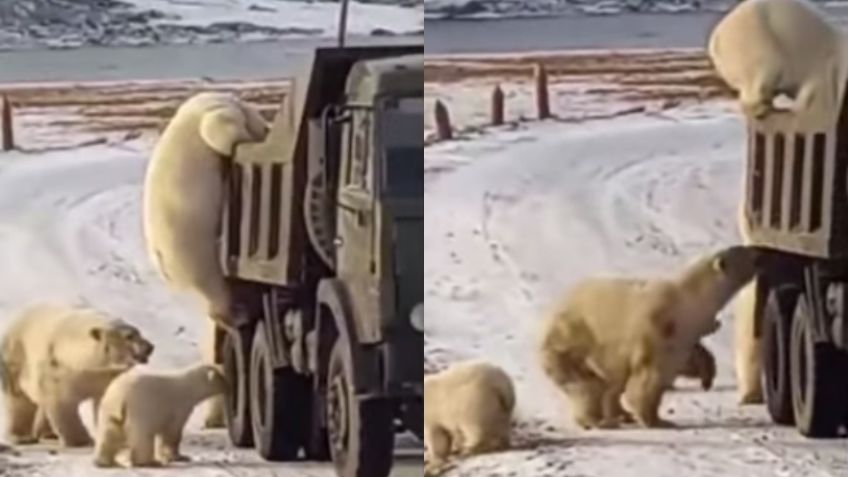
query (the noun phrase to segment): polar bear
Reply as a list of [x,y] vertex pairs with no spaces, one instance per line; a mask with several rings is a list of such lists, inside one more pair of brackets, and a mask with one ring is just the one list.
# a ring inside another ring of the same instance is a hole
[[144,366],[137,366],[118,377],[110,384],[103,396],[99,410],[94,461],[97,467],[116,467],[116,454],[125,448],[129,448],[129,462],[132,467],[154,467],[188,459],[179,452],[184,427],[193,410],[201,401],[224,393],[228,386],[221,367],[216,365],[199,364],[180,370],[160,371]]
[[450,453],[457,450],[462,456],[502,449],[508,447],[512,415],[516,402],[515,392],[511,379],[501,368],[479,360],[470,360],[452,365],[438,373],[424,376],[424,437],[428,464],[433,470],[444,464]]
[[737,5],[716,24],[709,37],[707,49],[712,63],[720,77],[737,93],[741,108],[748,116],[761,119],[775,111],[773,100],[783,94],[794,100],[794,113],[803,120],[819,125],[831,125],[838,112],[846,78],[847,52],[845,35],[836,26],[829,23],[815,6],[804,0],[746,0]]
[[[232,306],[230,292],[222,270],[218,249],[224,193],[224,159],[232,156],[236,145],[243,142],[262,141],[268,132],[268,126],[258,111],[229,94],[205,92],[194,95],[181,105],[165,129],[154,150],[146,172],[143,196],[143,212],[144,232],[148,253],[157,270],[167,283],[175,289],[190,292],[204,304],[204,311],[212,321],[205,325],[206,331],[202,347],[205,361],[213,363],[217,354],[216,324],[232,328],[239,320]],[[210,402],[205,427],[221,427],[223,423],[223,403],[220,398]]]
[[78,409],[81,402],[93,399],[96,410],[102,393],[115,377],[135,364],[147,361],[155,347],[134,327],[90,307],[52,303],[41,303],[26,308],[11,325],[0,343],[0,359],[3,363],[0,378],[4,394],[8,438],[15,444],[30,444],[57,434],[63,447],[77,447],[91,445],[91,438],[81,420]]
[[205,92],[191,97],[179,107],[155,146],[144,180],[143,205],[144,232],[148,253],[156,268],[167,283],[176,289],[190,291],[205,303],[207,315],[219,324],[233,324],[230,293],[224,278],[218,253],[218,245],[224,194],[224,159],[232,156],[237,143],[261,141],[267,135],[268,125],[257,110],[241,102],[231,94]]
[[717,314],[743,285],[750,281],[757,270],[760,251],[754,247],[732,246],[700,258],[685,268],[678,276],[669,279],[591,278],[577,283],[553,311],[544,326],[541,344],[542,369],[569,399],[574,419],[581,428],[616,427],[630,414],[641,427],[672,426],[660,418],[658,412],[663,394],[673,384],[700,339],[718,329]]
[[[762,311],[762,304],[758,296],[757,279],[755,278],[738,293],[734,305],[734,355],[738,400],[739,404],[759,404],[764,402],[761,378],[762,364],[762,345],[761,338],[756,335],[755,330],[757,320]],[[737,226],[743,244],[751,245],[750,227],[746,213],[744,201],[740,201],[737,210]]]

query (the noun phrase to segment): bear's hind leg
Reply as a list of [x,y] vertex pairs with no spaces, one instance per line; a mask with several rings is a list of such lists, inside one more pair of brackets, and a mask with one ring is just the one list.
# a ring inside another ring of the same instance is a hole
[[39,407],[36,412],[33,425],[33,433],[38,440],[53,440],[58,439],[58,437],[46,415],[46,413],[42,407]]
[[675,427],[672,423],[659,418],[659,408],[667,383],[661,370],[654,366],[644,366],[633,373],[627,382],[624,397],[624,404],[639,425],[646,428],[669,427]]
[[97,432],[94,456],[94,465],[98,467],[113,467],[117,466],[115,458],[119,451],[126,446],[126,441],[124,431],[120,424],[107,420],[100,422],[97,427]]
[[447,430],[441,426],[425,426],[424,433],[424,438],[426,450],[426,456],[430,463],[434,465],[440,465],[446,461],[451,451],[452,447],[451,436]]
[[[203,361],[209,364],[220,364],[221,360],[219,354],[219,331],[215,321],[211,318],[206,318],[202,347],[201,351]],[[203,427],[206,429],[217,429],[225,427],[225,421],[224,408],[225,402],[223,396],[216,396],[209,399],[204,406],[205,415]],[[213,305],[209,304],[210,310]]]
[[73,402],[46,402],[43,407],[49,421],[58,435],[61,442],[64,447],[86,447],[92,445],[93,442],[80,417],[78,407],[79,403]]
[[[475,424],[473,425],[466,425],[461,427],[462,440],[463,442],[459,455],[465,457],[504,449],[509,446],[508,433],[505,437],[502,427],[495,429],[491,429]],[[487,426],[493,423],[486,423]]]
[[37,407],[29,398],[23,395],[15,393],[7,393],[4,397],[6,412],[7,434],[9,441],[16,445],[23,445],[36,443],[38,439],[33,433],[34,429],[34,423]]

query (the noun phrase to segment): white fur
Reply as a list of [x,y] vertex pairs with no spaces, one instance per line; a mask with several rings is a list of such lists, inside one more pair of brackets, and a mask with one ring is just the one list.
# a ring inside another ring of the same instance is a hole
[[434,468],[444,464],[449,454],[454,451],[466,455],[500,449],[508,447],[512,413],[515,406],[515,391],[510,377],[499,367],[480,361],[468,361],[453,365],[436,374],[425,376],[424,385],[424,434],[428,465]]
[[130,466],[137,467],[165,465],[176,460],[187,460],[179,451],[183,429],[195,406],[205,399],[224,393],[227,387],[221,369],[211,365],[197,365],[184,370],[174,371],[156,371],[144,366],[138,366],[123,374],[111,383],[104,394],[99,411],[95,453],[95,465],[102,467],[116,466],[115,455],[125,447],[129,449]]
[[175,289],[192,292],[205,302],[207,315],[217,322],[228,324],[233,320],[230,294],[222,272],[218,250],[224,192],[222,158],[232,156],[235,145],[242,142],[263,140],[267,132],[267,125],[256,110],[241,102],[234,96],[222,93],[200,93],[190,98],[181,105],[159,139],[147,169],[144,186],[144,233],[150,257],[163,278]]
[[814,127],[822,127],[832,124],[838,112],[844,86],[846,66],[846,39],[838,28],[828,23],[818,9],[805,0],[744,0],[723,17],[714,28],[709,38],[708,51],[714,67],[727,84],[738,93],[740,105],[745,113],[752,117],[763,118],[773,112],[773,100],[781,94],[794,99],[794,114],[799,120]]

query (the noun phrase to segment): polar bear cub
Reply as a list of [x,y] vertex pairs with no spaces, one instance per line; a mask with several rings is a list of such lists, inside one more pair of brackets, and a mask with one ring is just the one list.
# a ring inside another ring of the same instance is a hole
[[188,460],[179,450],[184,427],[194,408],[202,401],[225,392],[227,385],[222,369],[216,365],[203,364],[176,371],[157,371],[144,366],[137,366],[114,380],[107,389],[100,405],[95,447],[95,465],[102,467],[116,466],[115,456],[125,447],[129,449],[129,461],[131,466],[138,467],[166,465],[173,461]]
[[735,7],[716,24],[708,39],[708,54],[716,70],[728,85],[738,93],[740,105],[746,114],[755,118],[762,118],[774,111],[774,99],[783,94],[794,100],[794,111],[800,117],[826,125],[832,123],[838,110],[846,76],[846,37],[835,25],[831,25],[817,8],[805,0],[745,0]]
[[510,378],[501,368],[478,360],[473,360],[452,365],[441,372],[424,377],[424,435],[428,464],[435,468],[445,463],[450,453],[456,450],[462,455],[467,455],[501,449],[509,446],[509,437],[512,415],[516,402],[514,387]]
[[236,145],[243,142],[260,141],[266,136],[269,127],[257,110],[242,102],[231,94],[207,92],[192,96],[179,107],[162,134],[154,149],[145,177],[143,197],[144,234],[149,256],[165,281],[176,289],[190,291],[205,303],[207,315],[218,323],[231,325],[234,320],[230,293],[221,268],[218,247],[224,192],[224,159],[232,156]]
[[672,386],[674,378],[681,374],[701,338],[715,331],[720,326],[715,317],[739,289],[751,280],[757,270],[760,252],[754,247],[732,246],[700,258],[685,268],[678,276],[666,279],[649,279],[614,277],[599,277],[587,279],[575,285],[553,311],[544,326],[541,347],[541,362],[544,371],[569,399],[575,420],[582,428],[615,427],[631,416],[643,427],[658,427],[672,424],[659,418],[658,412],[664,392]]
[[52,437],[55,431],[64,447],[78,447],[91,445],[91,438],[79,415],[79,406],[83,401],[94,400],[95,410],[106,388],[115,377],[138,363],[146,362],[155,348],[134,326],[90,307],[52,303],[41,303],[25,308],[8,329],[0,345],[0,378],[4,395],[8,439],[17,444],[36,443],[40,437]]

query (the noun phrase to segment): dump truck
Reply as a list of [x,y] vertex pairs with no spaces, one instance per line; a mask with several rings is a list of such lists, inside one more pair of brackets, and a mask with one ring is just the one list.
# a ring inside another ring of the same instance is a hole
[[318,48],[285,97],[263,142],[239,144],[225,166],[226,195],[220,243],[220,258],[237,308],[251,318],[248,325],[218,333],[219,357],[232,384],[226,398],[226,424],[233,445],[254,448],[268,461],[333,460],[339,477],[386,477],[392,469],[395,435],[401,432],[423,437],[423,400],[423,45]]
[[764,397],[770,416],[775,423],[795,426],[802,435],[810,437],[836,437],[848,423],[848,104],[843,97],[826,125],[812,125],[789,111],[778,112],[761,119],[748,119],[747,160],[743,204],[751,242],[766,249],[765,269],[756,281],[756,310],[755,333],[762,341],[763,383]]

